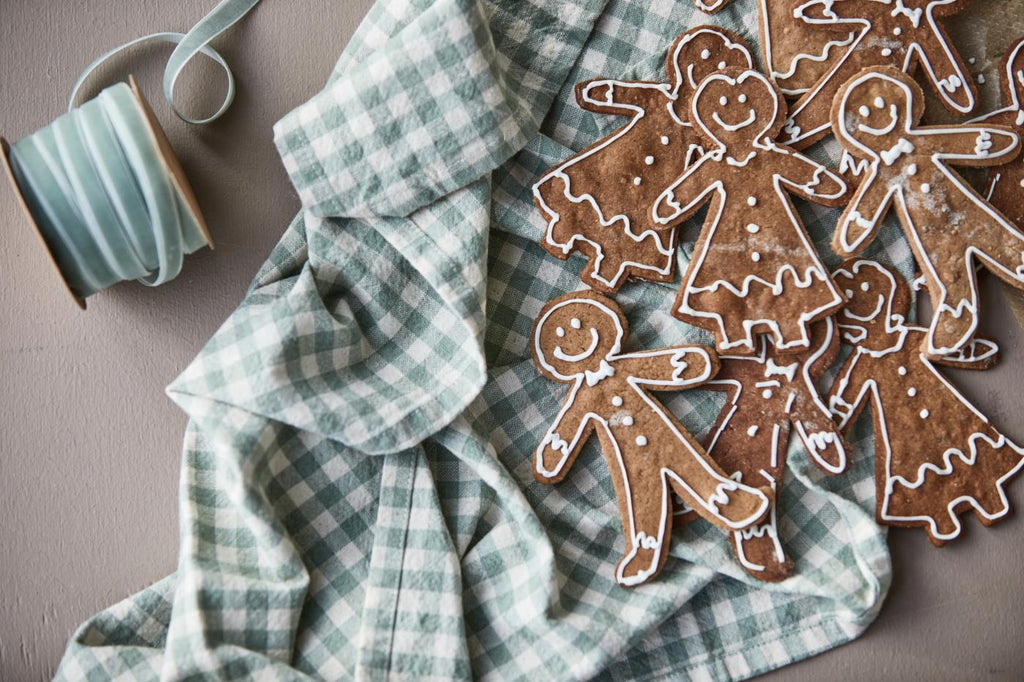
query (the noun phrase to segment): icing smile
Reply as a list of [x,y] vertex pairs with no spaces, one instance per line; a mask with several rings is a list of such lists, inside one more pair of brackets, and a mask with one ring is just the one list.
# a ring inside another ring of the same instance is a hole
[[884,136],[894,131],[898,123],[898,107],[894,104],[890,106],[891,120],[889,124],[880,128],[875,128],[862,123],[857,126],[859,130],[868,134],[876,136]]
[[554,352],[554,356],[559,359],[568,362],[577,362],[589,358],[595,351],[599,343],[599,334],[596,328],[591,328],[590,331],[592,337],[592,341],[589,347],[581,353],[573,355],[565,353],[560,346],[555,347]]
[[734,132],[747,127],[754,123],[756,120],[756,113],[752,108],[747,119],[736,124],[729,124],[723,121],[717,112],[712,112],[712,119],[720,126],[728,132]]
[[875,308],[869,315],[865,316],[856,315],[847,308],[842,311],[844,316],[855,320],[867,322],[873,320],[880,314],[885,303],[885,299],[882,295],[878,297],[878,302]]

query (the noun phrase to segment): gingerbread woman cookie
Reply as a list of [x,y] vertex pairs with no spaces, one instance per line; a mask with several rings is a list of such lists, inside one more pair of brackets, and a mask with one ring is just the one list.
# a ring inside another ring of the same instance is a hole
[[732,542],[737,558],[746,571],[760,580],[776,582],[789,577],[793,571],[793,562],[786,557],[778,532],[775,507],[783,479],[790,429],[794,428],[811,459],[828,474],[838,474],[846,469],[846,446],[826,404],[819,395],[815,382],[835,361],[839,348],[839,337],[832,317],[811,325],[811,350],[800,353],[779,354],[770,339],[762,338],[758,356],[720,356],[721,370],[702,388],[727,392],[729,397],[708,437],[706,450],[719,466],[735,480],[751,485],[767,485],[772,495],[772,508],[765,520],[749,529],[732,533]]
[[846,258],[860,253],[876,236],[883,219],[893,204],[929,290],[935,313],[922,350],[934,357],[957,352],[969,344],[978,325],[978,296],[975,266],[980,264],[1015,288],[1024,289],[1024,235],[968,185],[950,166],[992,166],[1013,159],[1019,149],[1019,137],[1007,128],[974,125],[918,126],[923,112],[923,93],[913,79],[897,69],[867,70],[854,77],[839,93],[832,114],[833,126],[842,146],[864,165],[865,173],[861,184],[839,222],[832,245],[837,254]]
[[951,113],[964,116],[974,110],[977,98],[976,88],[962,61],[937,19],[957,14],[966,4],[966,0],[797,0],[794,11],[794,20],[832,31],[841,39],[855,29],[859,35],[825,74],[792,107],[781,140],[799,149],[808,146],[830,132],[830,113],[835,96],[844,83],[865,68],[890,66],[911,73],[920,65],[939,98]]
[[658,197],[652,212],[655,222],[665,228],[673,228],[712,202],[675,304],[675,317],[714,332],[719,351],[735,354],[755,353],[755,333],[772,332],[777,350],[795,351],[809,348],[808,324],[833,314],[844,304],[790,200],[789,192],[829,207],[843,204],[847,191],[843,180],[823,166],[775,142],[787,112],[781,95],[766,77],[753,70],[730,69],[709,76],[699,85],[691,104],[691,116],[709,151]]
[[581,278],[589,286],[607,293],[617,291],[628,278],[672,282],[676,263],[676,231],[656,231],[648,212],[655,199],[702,151],[699,138],[688,120],[688,103],[701,78],[726,66],[751,66],[751,54],[742,39],[719,27],[703,26],[689,30],[677,38],[667,55],[667,70],[674,77],[671,83],[601,79],[577,84],[576,93],[580,106],[590,111],[629,117],[629,123],[545,173],[534,187],[535,204],[548,222],[541,244],[550,254],[565,260],[576,250],[590,258]]
[[931,360],[918,349],[928,331],[905,323],[911,297],[908,285],[896,272],[872,260],[853,260],[836,272],[836,281],[847,288],[850,304],[837,316],[844,340],[854,346],[829,394],[829,404],[843,429],[848,429],[859,413],[870,403],[874,422],[876,486],[876,516],[879,524],[925,528],[932,543],[939,546],[961,535],[960,513],[972,508],[983,524],[990,525],[1009,514],[1010,508],[1003,485],[1024,466],[1024,451],[1006,438],[936,370],[934,363],[976,370],[991,365],[992,355],[972,347],[969,355],[953,355]]
[[[1001,86],[1006,106],[996,111],[971,122],[1011,127],[1019,135],[1024,135],[1024,37],[1015,43],[1009,50],[1003,61]],[[1017,226],[1024,230],[1024,155],[1020,155],[1016,159],[1005,164],[993,167],[990,171],[987,185],[984,193],[987,200]]]
[[638,585],[655,577],[665,561],[671,528],[672,491],[704,518],[729,531],[740,531],[761,520],[769,508],[768,496],[761,490],[733,481],[720,470],[679,422],[651,395],[651,391],[676,391],[706,383],[719,368],[714,350],[700,346],[684,346],[629,353],[621,351],[628,330],[624,316],[614,301],[593,292],[576,292],[548,301],[534,325],[533,358],[543,377],[571,385],[563,407],[535,453],[534,474],[541,483],[554,484],[564,479],[588,438],[596,433],[606,459],[616,493],[626,540],[626,552],[615,572],[617,581],[624,586]]

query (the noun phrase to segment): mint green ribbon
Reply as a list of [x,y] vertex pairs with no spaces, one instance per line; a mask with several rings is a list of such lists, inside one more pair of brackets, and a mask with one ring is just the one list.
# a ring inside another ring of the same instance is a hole
[[[225,60],[207,44],[242,18],[260,0],[223,0],[188,33],[157,33],[137,39],[108,52],[88,66],[73,88],[68,113],[12,146],[9,155],[11,169],[25,202],[63,277],[74,295],[82,300],[118,282],[134,279],[155,287],[179,275],[184,257],[209,243],[204,228],[172,176],[141,103],[126,83],[120,83],[103,90],[97,97],[76,109],[75,102],[82,86],[99,64],[131,47],[150,42],[177,43],[164,71],[164,95],[176,116],[189,123],[202,124],[217,120],[231,105],[235,92],[234,77]],[[227,90],[222,105],[211,117],[195,119],[183,115],[172,101],[176,82],[187,63],[200,52],[222,66],[227,78]]]

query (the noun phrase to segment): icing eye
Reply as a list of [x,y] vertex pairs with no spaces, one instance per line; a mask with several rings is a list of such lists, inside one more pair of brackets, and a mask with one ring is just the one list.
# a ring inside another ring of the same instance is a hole
[[846,289],[845,292],[846,297],[848,298],[852,298],[853,296],[853,291],[849,289]]
[[885,100],[881,97],[876,97],[874,101],[874,106],[879,109],[885,109]]
[[710,50],[706,49],[704,49],[701,53],[701,58],[705,60],[709,59],[711,55]]
[[571,327],[575,329],[580,329],[581,327],[581,321],[577,318],[573,318],[570,322]]
[[746,103],[748,98],[745,94],[741,94],[738,98],[739,103]]
[[565,336],[565,331],[563,327],[558,327],[555,332],[557,337],[561,338]]
[[722,61],[718,63],[718,69],[721,70],[726,68],[727,64],[725,61]]
[[865,292],[869,291],[870,287],[869,283],[865,282],[863,283],[862,283],[860,289],[864,292]]
[[721,106],[726,106],[728,103],[728,99],[726,96],[722,96],[719,101]]
[[862,117],[868,117],[870,114],[870,109],[865,105],[864,105],[859,108],[859,112]]

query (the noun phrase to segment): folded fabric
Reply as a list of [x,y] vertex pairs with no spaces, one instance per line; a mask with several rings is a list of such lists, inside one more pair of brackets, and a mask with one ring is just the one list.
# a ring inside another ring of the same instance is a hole
[[[756,2],[738,0],[713,18],[675,0],[380,0],[353,37],[325,88],[278,123],[274,139],[304,206],[237,309],[168,392],[189,415],[181,481],[181,550],[177,574],[90,619],[72,638],[57,678],[434,679],[742,679],[852,640],[872,622],[889,587],[890,565],[883,532],[873,521],[873,464],[867,423],[854,430],[851,471],[823,481],[799,447],[792,448],[778,511],[782,539],[796,564],[796,576],[779,584],[758,584],[734,562],[726,535],[698,521],[681,530],[659,580],[634,590],[616,585],[612,568],[623,550],[614,492],[597,448],[587,449],[566,481],[552,488],[534,483],[530,457],[561,402],[561,387],[538,377],[527,346],[534,317],[548,299],[578,288],[583,259],[555,260],[538,245],[544,223],[532,205],[531,185],[546,169],[620,124],[574,106],[573,84],[599,75],[664,80],[664,51],[678,32],[713,21],[757,42]],[[710,340],[669,315],[676,286],[632,282],[617,294],[639,348]],[[667,400],[668,407],[699,437],[710,428],[723,402],[715,393],[694,390]],[[912,258],[895,225],[888,225],[871,253],[911,274]],[[809,231],[824,255],[838,211],[800,205]],[[816,152],[835,163],[838,150],[827,146]]]

